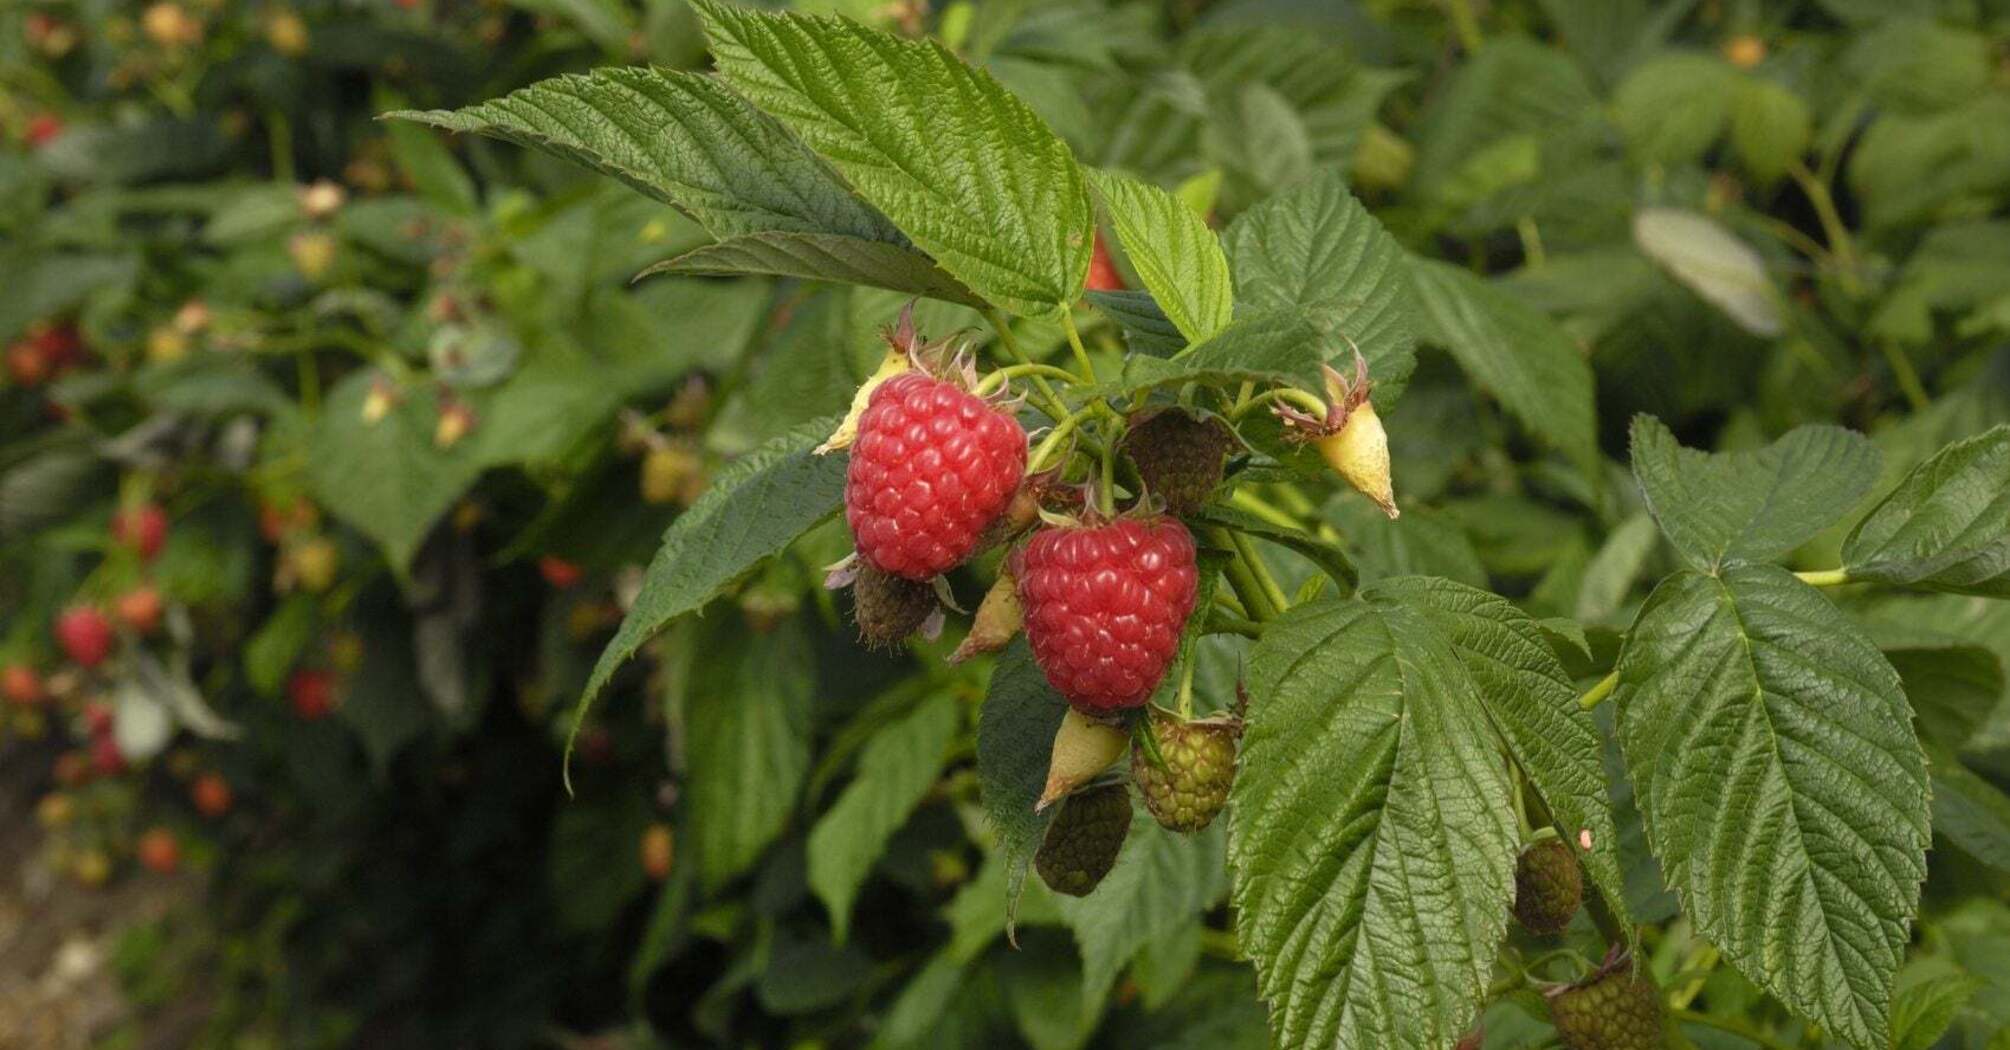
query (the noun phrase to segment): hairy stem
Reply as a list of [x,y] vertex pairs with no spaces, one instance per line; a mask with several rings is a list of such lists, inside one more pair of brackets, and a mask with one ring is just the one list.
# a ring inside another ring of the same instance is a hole
[[[1253,620],[1260,624],[1275,618],[1282,610],[1274,604],[1240,553],[1224,569],[1232,591]],[[1212,526],[1204,530],[1209,542],[1220,549],[1238,550],[1230,530],[1219,526]]]
[[1002,367],[994,370],[986,376],[972,392],[980,396],[985,396],[1003,386],[1011,379],[1036,376],[1050,377],[1069,384],[1079,381],[1072,372],[1050,365],[1029,362]]
[[1811,586],[1820,587],[1839,586],[1850,582],[1847,570],[1840,568],[1835,569],[1801,572],[1795,572],[1796,578]]
[[[985,316],[999,336],[999,345],[1015,364],[1028,364],[1032,363],[1019,345],[1007,319],[995,308],[985,310]],[[1031,378],[1040,396],[1036,399],[1041,409],[1057,422],[1069,415],[1066,406],[1043,376],[1034,373]]]
[[1290,607],[1291,603],[1285,595],[1250,538],[1241,532],[1231,531],[1230,536],[1238,555],[1238,559],[1246,563],[1253,577],[1273,607],[1280,613]]
[[1608,698],[1618,685],[1618,672],[1616,668],[1580,697],[1579,706],[1585,710],[1591,710]]
[[1063,313],[1062,318],[1065,331],[1068,341],[1083,379],[1092,385],[1097,382],[1097,376],[1081,339],[1071,311]]

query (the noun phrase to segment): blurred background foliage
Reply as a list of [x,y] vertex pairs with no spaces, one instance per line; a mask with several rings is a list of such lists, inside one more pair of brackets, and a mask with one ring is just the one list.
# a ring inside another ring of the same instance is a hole
[[[823,527],[629,665],[580,731],[570,800],[559,781],[572,704],[664,529],[723,465],[768,437],[845,408],[903,301],[892,293],[783,280],[632,276],[707,239],[690,219],[613,181],[511,146],[374,119],[387,109],[465,106],[560,72],[625,62],[703,69],[704,44],[682,0],[74,0],[0,9],[0,665],[30,669],[39,692],[0,707],[0,1034],[31,1047],[1265,1046],[1264,1014],[1225,917],[1220,831],[1160,850],[1148,834],[1112,877],[1136,892],[1063,902],[1033,886],[1012,951],[970,755],[985,666],[943,667],[950,641],[868,654],[820,579],[849,546],[841,525]],[[1582,620],[1592,674],[1669,558],[1622,473],[1628,418],[1651,411],[1695,446],[1750,449],[1804,421],[1838,421],[1872,434],[1894,479],[1943,443],[2010,419],[2010,4],[1994,0],[991,0],[797,3],[942,41],[1019,93],[1085,160],[1211,200],[1218,221],[1314,172],[1337,170],[1438,281],[1476,284],[1528,323],[1489,335],[1507,345],[1560,329],[1595,368],[1595,443],[1572,436],[1594,406],[1432,349],[1388,419],[1406,514],[1393,526],[1351,500],[1307,503],[1345,538],[1366,577],[1425,571],[1500,589],[1536,615]],[[1914,1048],[2010,1046],[2010,808],[1979,792],[1960,846],[1937,841],[1927,909],[1899,996]],[[2010,782],[2010,610],[1961,597],[1858,599],[1888,652],[1959,651],[1908,676],[1916,707],[1958,711],[1968,764],[1990,792]],[[1795,1045],[1797,1028],[1677,921],[1622,794],[1631,881],[1656,972],[1703,1015],[1697,1046]],[[76,606],[106,609],[118,651],[95,669],[67,662],[50,625]],[[1488,1048],[1551,1042],[1542,1011],[1508,999],[1489,1012]],[[1201,692],[1215,706],[1232,698],[1238,646],[1211,638]],[[925,332],[976,324],[966,308],[923,302]],[[1315,571],[1278,550],[1276,572],[1292,587]],[[1832,566],[1840,535],[1814,541],[1803,564]],[[164,511],[158,550],[131,523]],[[1024,325],[1028,346],[1052,350],[1061,333]]]

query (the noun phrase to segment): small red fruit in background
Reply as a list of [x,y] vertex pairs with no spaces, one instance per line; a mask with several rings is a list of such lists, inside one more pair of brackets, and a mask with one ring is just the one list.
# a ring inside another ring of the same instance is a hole
[[234,803],[233,793],[228,782],[219,773],[207,772],[197,777],[190,787],[191,802],[199,814],[209,819],[216,819],[228,813]]
[[24,139],[30,148],[40,148],[60,135],[64,129],[63,121],[55,113],[38,113],[29,119],[24,130]]
[[165,510],[157,504],[149,502],[115,512],[111,522],[111,532],[115,541],[139,554],[142,559],[150,561],[160,553],[168,532],[169,521]]
[[40,677],[33,668],[22,664],[12,664],[0,671],[0,692],[10,704],[25,707],[39,706],[46,698],[46,691]]
[[145,832],[137,842],[136,853],[141,864],[157,874],[166,875],[172,874],[178,869],[180,860],[180,845],[172,831],[162,827],[155,827]]
[[1009,507],[1023,477],[1027,459],[1026,434],[1012,416],[954,384],[916,371],[885,380],[871,395],[852,446],[845,493],[846,515],[862,559],[879,570],[913,580],[926,580],[968,559],[992,522]]
[[576,564],[568,560],[552,555],[545,555],[538,560],[538,568],[545,581],[552,587],[559,590],[566,590],[578,584],[583,576],[583,570]]
[[113,647],[114,635],[112,626],[103,613],[89,606],[77,606],[64,611],[56,621],[54,632],[59,645],[69,659],[80,666],[87,668],[96,667],[108,657]]
[[652,881],[662,881],[671,873],[674,856],[674,841],[672,829],[668,825],[657,823],[646,828],[640,841],[639,850],[642,867]]
[[1085,282],[1085,289],[1093,291],[1121,291],[1126,289],[1125,283],[1108,250],[1104,240],[1099,233],[1094,240],[1091,259]]
[[150,585],[143,584],[120,596],[114,603],[114,610],[120,620],[132,631],[141,635],[150,635],[158,628],[163,610],[163,601],[157,589]]
[[92,764],[90,756],[82,750],[71,750],[58,755],[52,766],[52,779],[59,785],[66,787],[75,787],[89,781],[92,771]]
[[127,759],[118,747],[116,742],[108,733],[94,740],[91,746],[91,761],[93,769],[100,774],[109,776],[123,773],[128,767]]
[[1036,660],[1050,683],[1070,704],[1089,715],[1140,706],[1148,700],[1177,654],[1182,630],[1194,604],[1197,579],[1194,542],[1177,519],[1156,515],[1038,531],[1017,557],[1014,571],[1024,612],[1024,628]]
[[115,720],[112,710],[104,704],[96,701],[89,701],[83,707],[81,712],[88,734],[95,739],[105,737],[113,731]]
[[303,669],[294,671],[287,686],[288,697],[297,715],[304,720],[313,721],[325,716],[334,708],[334,679],[332,674],[324,670]]

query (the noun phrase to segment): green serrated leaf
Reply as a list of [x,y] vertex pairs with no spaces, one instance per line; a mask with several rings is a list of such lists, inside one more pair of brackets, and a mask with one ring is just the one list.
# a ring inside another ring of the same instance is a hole
[[663,273],[714,275],[764,274],[869,286],[983,308],[983,301],[917,251],[900,245],[837,234],[770,231],[740,236],[702,247],[646,268],[637,275],[637,279]]
[[1775,181],[1807,150],[1812,133],[1812,118],[1806,103],[1789,89],[1773,81],[1749,76],[1739,84],[1733,97],[1730,113],[1731,139],[1748,171],[1763,184]]
[[1619,661],[1617,730],[1655,854],[1698,930],[1750,979],[1835,1035],[1865,1050],[1886,1045],[1893,983],[1918,905],[1929,834],[1926,768],[1900,678],[1869,639],[1815,590],[1773,565],[1734,565],[1713,576],[1681,571],[1660,584],[1635,622]]
[[1946,447],[1906,476],[1852,531],[1843,547],[1843,564],[1850,578],[1992,597],[2010,597],[2010,426],[2000,425],[1987,432]]
[[1170,357],[1188,345],[1183,335],[1159,307],[1149,292],[1138,290],[1090,291],[1085,294],[1086,299],[1114,321],[1123,330],[1127,345],[1134,353],[1156,357]]
[[1139,391],[1188,383],[1284,383],[1313,391],[1324,390],[1320,367],[1332,344],[1316,311],[1289,306],[1263,312],[1248,311],[1207,341],[1165,358],[1137,354],[1126,359],[1122,376],[1104,384],[1101,394],[1112,397],[1126,396]]
[[1238,309],[1261,313],[1291,307],[1306,308],[1327,338],[1322,344],[1324,359],[1339,357],[1344,367],[1357,347],[1367,361],[1380,406],[1398,399],[1415,365],[1411,294],[1404,250],[1347,190],[1343,177],[1330,173],[1314,176],[1242,213],[1225,231],[1222,239],[1234,272]]
[[1472,1023],[1505,927],[1515,847],[1509,788],[1475,683],[1460,657],[1429,615],[1392,600],[1344,600],[1302,604],[1270,624],[1250,655],[1248,726],[1232,797],[1230,855],[1236,874],[1233,896],[1241,945],[1256,964],[1259,989],[1271,1005],[1273,1035],[1282,1046],[1449,1047]]
[[790,815],[809,764],[810,705],[815,681],[811,642],[798,618],[768,633],[750,635],[735,651],[698,661],[686,711],[689,772],[685,793],[687,838],[692,842],[702,885],[711,892],[751,865],[781,832]]
[[1607,793],[1600,737],[1589,713],[1578,705],[1578,692],[1556,656],[1542,625],[1503,598],[1483,590],[1439,578],[1412,576],[1380,580],[1369,589],[1370,596],[1404,602],[1430,618],[1458,653],[1511,757],[1523,770],[1622,925],[1631,933],[1618,848],[1618,836]]
[[1585,569],[1583,580],[1578,592],[1574,614],[1577,620],[1588,622],[1604,621],[1617,613],[1639,579],[1659,541],[1659,535],[1652,516],[1644,512],[1637,512],[1613,529]]
[[1640,159],[1661,164],[1680,164],[1697,158],[1721,135],[1738,85],[1736,71],[1718,56],[1693,53],[1670,53],[1642,63],[1618,86],[1613,98],[1613,117]]
[[737,579],[837,512],[841,504],[847,456],[816,456],[811,450],[834,430],[838,419],[828,417],[804,424],[746,454],[719,473],[703,496],[670,526],[645,575],[642,589],[615,635],[597,661],[585,687],[574,718],[574,733],[608,679],[648,640],[677,617],[699,609]]
[[1321,515],[1341,532],[1359,565],[1363,582],[1404,575],[1436,575],[1481,588],[1488,585],[1487,571],[1467,534],[1455,521],[1430,508],[1406,509],[1401,520],[1392,520],[1377,508],[1348,492],[1327,500]]
[[1951,1027],[1961,1009],[1983,984],[1975,978],[1964,973],[1947,973],[1918,981],[1900,992],[1893,1007],[1891,1050],[1930,1050]]
[[1586,472],[1596,471],[1600,458],[1596,433],[1596,408],[1590,365],[1574,341],[1548,317],[1466,269],[1438,261],[1412,257],[1408,268],[1419,309],[1421,339],[1445,347],[1474,382],[1495,396],[1527,429],[1550,440]]
[[1118,174],[1090,169],[1086,174],[1111,217],[1127,256],[1156,303],[1189,343],[1203,342],[1229,324],[1234,306],[1234,289],[1219,239],[1195,212],[1166,190]]
[[723,239],[770,231],[834,234],[900,245],[907,242],[888,220],[852,194],[828,168],[778,124],[712,78],[698,74],[640,67],[607,67],[589,74],[554,77],[491,101],[457,110],[399,111],[385,116],[511,141],[582,163],[688,213],[716,237]]
[[997,657],[978,725],[977,760],[982,802],[989,824],[998,834],[1000,849],[993,863],[1004,865],[1006,927],[1013,925],[1033,854],[1045,834],[1054,811],[1035,812],[1034,805],[1042,793],[1056,733],[1067,709],[1066,702],[1049,685],[1022,634]]
[[708,0],[694,0],[722,76],[749,99],[790,128],[923,250],[980,296],[1017,314],[1054,318],[1079,296],[1091,253],[1093,217],[1083,179],[1070,150],[1033,112],[985,71],[974,69],[936,42],[903,39],[838,18],[758,12]]
[[1123,968],[1150,943],[1182,926],[1195,923],[1227,893],[1226,840],[1220,821],[1195,835],[1185,836],[1163,829],[1142,806],[1135,808],[1131,830],[1115,867],[1089,897],[1064,897],[1056,901],[1063,919],[1073,930],[1083,958],[1081,993],[1085,1009],[1098,1009]]
[[1929,745],[1927,750],[1932,786],[1932,830],[1953,842],[1969,855],[2000,872],[2010,874],[2010,796],[1966,767],[1952,751],[1936,745]]
[[894,832],[900,828],[938,777],[961,722],[957,698],[944,691],[924,702],[912,712],[880,729],[860,753],[857,776],[810,832],[807,849],[808,883],[830,913],[834,938],[845,940],[854,897]]
[[1682,558],[1706,571],[1733,561],[1763,561],[1782,556],[1849,511],[1877,480],[1880,453],[1863,435],[1836,426],[1800,426],[1760,451],[1711,454],[1681,447],[1666,426],[1651,417],[1639,416],[1632,422],[1632,468],[1649,508]]

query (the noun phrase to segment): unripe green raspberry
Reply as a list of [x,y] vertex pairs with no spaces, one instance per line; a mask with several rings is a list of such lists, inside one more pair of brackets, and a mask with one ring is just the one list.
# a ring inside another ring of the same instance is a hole
[[1206,503],[1223,477],[1223,461],[1232,444],[1230,432],[1218,419],[1199,419],[1179,409],[1166,408],[1135,416],[1123,440],[1123,449],[1136,466],[1147,491],[1163,499],[1168,510],[1175,515],[1189,514]]
[[1662,1006],[1658,989],[1650,981],[1638,975],[1629,963],[1593,975],[1587,980],[1548,994],[1552,1020],[1566,1050],[1657,1050],[1665,1046]]
[[1044,882],[1054,891],[1073,896],[1087,896],[1113,868],[1130,825],[1132,813],[1128,792],[1120,782],[1091,788],[1069,797],[1053,820],[1034,858],[1034,865]]
[[1132,775],[1148,811],[1168,830],[1191,833],[1206,828],[1225,805],[1234,777],[1240,722],[1228,716],[1184,722],[1154,713],[1152,726],[1163,767],[1155,763],[1145,748],[1132,748]]
[[1540,936],[1555,935],[1565,929],[1580,906],[1583,891],[1581,870],[1570,844],[1552,837],[1530,845],[1521,853],[1516,866],[1516,891],[1513,914],[1530,933]]

